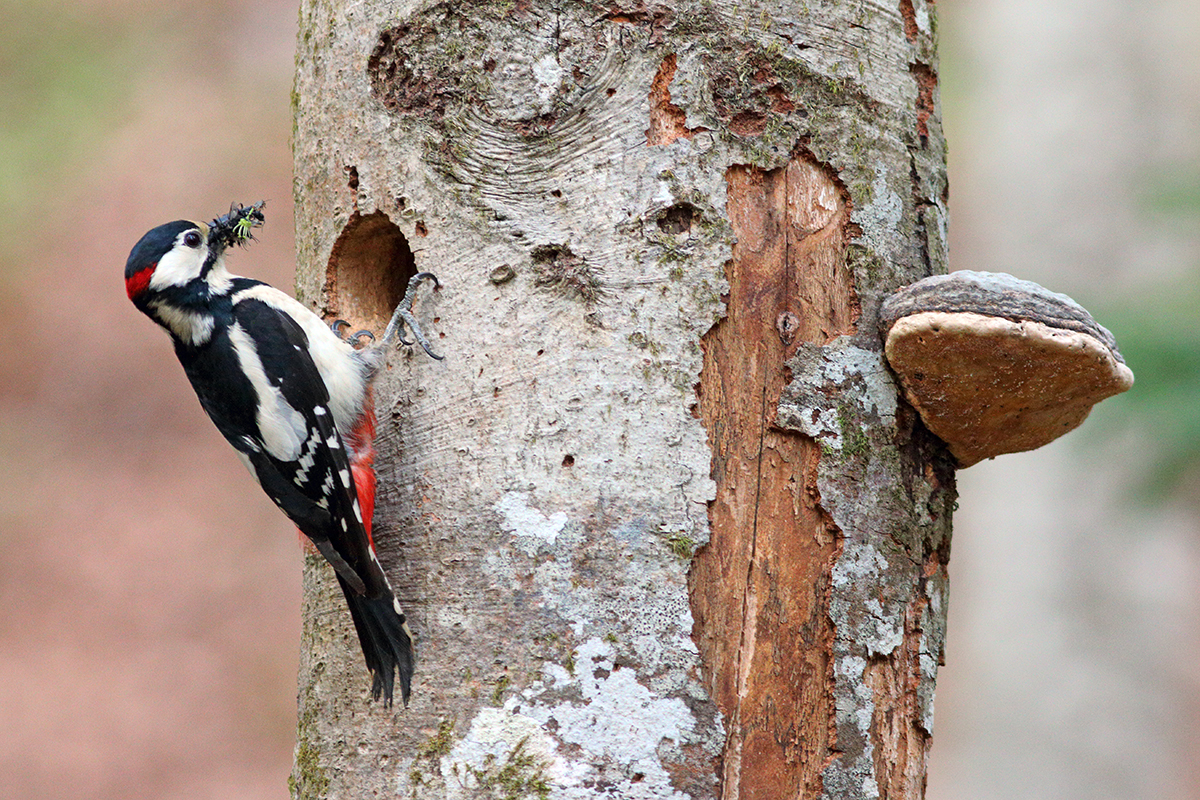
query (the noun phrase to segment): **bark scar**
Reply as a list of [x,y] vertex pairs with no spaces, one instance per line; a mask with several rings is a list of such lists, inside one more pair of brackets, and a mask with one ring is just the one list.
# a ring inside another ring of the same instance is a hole
[[820,450],[814,439],[774,425],[781,393],[788,380],[787,360],[803,342],[818,344],[853,330],[859,311],[843,252],[849,215],[847,195],[831,171],[802,152],[775,171],[737,165],[727,170],[728,215],[737,240],[727,267],[729,286],[728,314],[703,337],[704,365],[698,390],[700,415],[711,438],[717,495],[709,507],[711,541],[694,559],[689,582],[697,642],[714,698],[727,721],[721,796],[817,796],[821,791],[822,773],[836,740],[832,652],[835,631],[829,611],[831,571],[840,547],[827,513],[813,500]]
[[677,71],[677,56],[673,53],[666,56],[661,63],[652,82],[649,97],[650,110],[649,119],[649,127],[646,132],[647,145],[666,145],[680,138],[691,139],[696,133],[706,131],[705,127],[687,128],[686,123],[686,112],[671,101],[670,85]]

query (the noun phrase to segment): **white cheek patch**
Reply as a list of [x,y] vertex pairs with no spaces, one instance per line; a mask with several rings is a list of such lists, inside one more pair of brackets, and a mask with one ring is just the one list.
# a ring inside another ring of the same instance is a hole
[[[177,245],[161,258],[149,281],[149,289],[162,290],[172,286],[180,286],[198,278],[208,254],[207,247],[193,248],[184,245],[177,239]],[[180,234],[180,239],[187,233]]]
[[257,397],[257,410],[256,419],[260,438],[267,453],[278,460],[288,462],[296,460],[300,454],[301,446],[308,432],[304,417],[287,403],[279,389],[271,384],[266,375],[253,340],[237,322],[229,327],[229,336],[243,372],[250,381]]

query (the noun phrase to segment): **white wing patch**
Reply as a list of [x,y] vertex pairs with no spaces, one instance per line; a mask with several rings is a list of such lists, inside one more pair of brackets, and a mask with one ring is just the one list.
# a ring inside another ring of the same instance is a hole
[[256,418],[260,438],[267,453],[278,460],[288,462],[296,460],[308,431],[303,415],[287,403],[278,387],[272,385],[267,377],[253,340],[237,322],[229,327],[229,336],[242,370],[251,383],[258,400]]

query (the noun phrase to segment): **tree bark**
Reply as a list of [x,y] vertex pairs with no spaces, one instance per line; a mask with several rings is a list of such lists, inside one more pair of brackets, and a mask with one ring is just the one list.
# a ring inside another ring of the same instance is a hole
[[294,137],[300,298],[359,327],[381,327],[414,270],[435,271],[444,289],[420,296],[415,310],[446,361],[399,351],[377,389],[380,424],[375,538],[416,637],[419,658],[411,708],[389,710],[368,700],[369,681],[331,571],[315,557],[306,563],[299,730],[292,784],[294,797],[916,798],[922,796],[936,672],[943,650],[953,471],[943,449],[902,402],[882,357],[876,314],[882,297],[945,266],[945,162],[937,99],[933,4],[677,2],[353,3],[307,0],[301,10]]

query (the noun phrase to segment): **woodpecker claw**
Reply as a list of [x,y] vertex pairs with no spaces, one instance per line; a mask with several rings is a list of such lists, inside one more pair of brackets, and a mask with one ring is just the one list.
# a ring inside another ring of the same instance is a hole
[[419,272],[410,279],[404,297],[396,308],[384,334],[381,344],[388,347],[396,340],[405,345],[414,344],[404,338],[402,333],[404,325],[408,327],[415,339],[429,356],[437,360],[444,358],[434,353],[429,342],[411,311],[416,292],[422,281],[427,278],[433,281],[435,289],[440,288],[440,282],[431,272]]
[[360,338],[369,337],[369,344],[376,342],[376,337],[372,331],[365,329],[360,330],[352,334],[346,334],[343,332],[351,327],[348,321],[339,318],[334,320],[330,324],[330,329],[342,340],[357,349],[361,348]]

